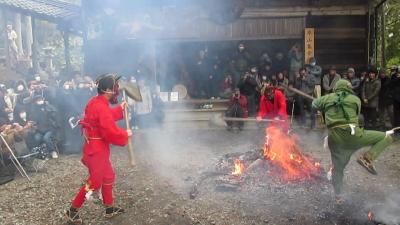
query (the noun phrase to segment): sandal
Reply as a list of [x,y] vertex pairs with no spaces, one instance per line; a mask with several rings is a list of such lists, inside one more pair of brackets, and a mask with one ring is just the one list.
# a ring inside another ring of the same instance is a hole
[[71,208],[66,211],[65,212],[66,217],[67,217],[69,222],[75,224],[83,224],[83,222],[79,215],[79,213],[77,209],[76,209]]
[[373,164],[371,163],[373,162],[364,155],[361,155],[357,160],[358,163],[362,166],[370,173],[374,175],[377,175],[377,172]]

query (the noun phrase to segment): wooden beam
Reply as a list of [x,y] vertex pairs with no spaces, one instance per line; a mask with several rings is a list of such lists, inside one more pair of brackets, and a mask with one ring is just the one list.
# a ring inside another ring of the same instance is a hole
[[29,59],[32,55],[32,42],[33,44],[32,38],[33,40],[32,33],[32,26],[31,17],[29,16],[24,16],[25,28],[24,32],[25,34],[25,43],[26,55]]
[[37,20],[33,17],[31,18],[32,36],[32,67],[34,72],[37,73],[39,68],[38,53],[37,33],[36,21]]
[[14,16],[14,29],[17,34],[17,38],[16,42],[18,50],[18,53],[21,57],[24,53],[24,51],[22,43],[22,33],[21,18],[21,14],[17,13],[15,13]]
[[309,6],[286,7],[264,8],[246,8],[241,16],[241,18],[279,17],[300,17],[310,15],[366,15],[368,11],[368,7],[364,5],[355,5],[351,6],[329,6],[325,7]]
[[[4,38],[4,42],[6,58],[6,67],[7,69],[11,69],[10,55],[9,48],[9,44],[7,31],[5,30],[4,35],[3,33]],[[4,9],[2,10],[1,11],[1,15],[3,23],[1,25],[6,29],[7,25],[7,17],[6,10]]]

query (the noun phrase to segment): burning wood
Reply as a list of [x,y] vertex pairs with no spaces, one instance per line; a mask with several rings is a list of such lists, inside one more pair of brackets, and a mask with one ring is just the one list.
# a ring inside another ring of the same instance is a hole
[[266,137],[266,141],[263,149],[265,159],[270,160],[274,164],[279,166],[282,170],[282,175],[285,180],[289,181],[293,181],[303,179],[308,179],[312,178],[314,174],[320,173],[320,163],[307,156],[303,154],[300,148],[297,143],[297,138],[293,136],[290,136],[277,127],[271,126],[266,129],[267,136]]
[[234,172],[233,170],[232,175],[237,176],[239,176],[243,174],[245,167],[239,159],[236,159],[234,163]]
[[375,225],[387,225],[383,223],[378,221],[377,220],[374,213],[371,211],[369,211],[367,216],[369,221],[370,221]]
[[262,149],[257,149],[243,153],[233,153],[227,154],[220,158],[216,166],[216,171],[209,173],[213,175],[202,176],[194,185],[190,193],[190,198],[193,199],[199,194],[199,185],[205,180],[212,177],[217,176],[214,181],[213,185],[216,191],[233,191],[251,189],[263,188],[270,185],[272,188],[284,185],[288,182],[299,181],[322,181],[321,184],[326,183],[326,175],[321,167],[320,163],[303,153],[297,142],[298,140],[295,136],[290,136],[276,127],[270,127],[266,129],[267,134],[265,143]]

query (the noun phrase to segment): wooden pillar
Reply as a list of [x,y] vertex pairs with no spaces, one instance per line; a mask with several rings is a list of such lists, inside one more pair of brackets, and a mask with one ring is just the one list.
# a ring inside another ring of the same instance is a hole
[[35,18],[31,18],[32,36],[32,67],[34,72],[37,73],[39,68],[38,50],[37,35],[36,25],[36,20]]
[[24,16],[25,30],[24,29],[25,37],[25,42],[24,40],[25,45],[25,47],[24,45],[26,51],[25,52],[27,57],[30,58],[32,55],[32,45],[33,41],[32,32],[32,27],[31,16]]
[[6,67],[7,69],[11,69],[10,58],[9,46],[8,35],[6,30],[7,24],[7,15],[5,9],[1,10],[1,16],[3,23],[0,25],[3,26],[4,30],[5,31],[3,35],[4,39],[5,52],[6,56]]
[[14,29],[17,35],[17,39],[16,42],[18,50],[18,54],[21,55],[25,54],[24,53],[22,42],[22,35],[21,18],[21,14],[17,13],[15,13],[14,18]]
[[381,45],[381,68],[384,69],[386,68],[386,63],[385,50],[386,46],[385,41],[385,3],[382,3],[384,4],[380,6],[380,25]]
[[64,31],[63,32],[64,48],[64,52],[66,67],[67,74],[69,74],[69,73],[71,69],[71,62],[70,53],[69,36],[70,36],[69,33],[68,28]]

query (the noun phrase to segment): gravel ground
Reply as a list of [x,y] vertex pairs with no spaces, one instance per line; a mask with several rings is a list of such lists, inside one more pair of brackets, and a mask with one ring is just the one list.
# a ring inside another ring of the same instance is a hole
[[[400,182],[398,173],[400,169],[399,144],[394,144],[376,163],[379,176],[370,175],[353,160],[346,169],[345,184],[347,203],[341,207],[334,207],[332,200],[332,189],[329,184],[319,183],[293,183],[289,184],[279,183],[267,186],[258,186],[242,188],[236,191],[216,191],[213,184],[213,178],[207,179],[199,186],[199,193],[196,199],[189,199],[189,192],[194,182],[201,176],[202,172],[212,170],[219,158],[229,152],[245,152],[261,146],[265,135],[263,131],[247,130],[239,134],[217,129],[213,130],[186,130],[182,131],[160,130],[137,131],[134,138],[135,151],[140,165],[133,169],[128,166],[127,153],[124,149],[113,149],[112,159],[117,175],[115,190],[116,204],[126,208],[126,213],[110,220],[103,219],[104,209],[98,200],[90,201],[83,207],[81,216],[86,224],[139,224],[179,225],[194,224],[243,225],[251,224],[297,225],[314,224],[322,225],[329,224],[370,224],[366,219],[369,210],[376,210],[377,216],[386,221],[398,221],[400,213],[400,205],[390,206],[396,212],[388,215],[385,206],[387,200],[400,195],[398,189]],[[19,177],[10,183],[0,186],[0,224],[67,224],[63,213],[85,178],[86,170],[80,163],[80,155],[70,155],[54,160],[49,160],[44,171],[37,173],[31,173],[32,182],[28,183],[26,179]],[[321,161],[321,165],[327,170],[330,166],[330,153],[322,148],[323,131],[313,131],[308,133],[298,131],[304,151]]]

